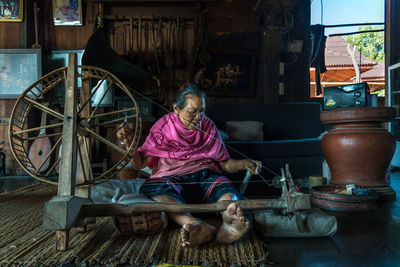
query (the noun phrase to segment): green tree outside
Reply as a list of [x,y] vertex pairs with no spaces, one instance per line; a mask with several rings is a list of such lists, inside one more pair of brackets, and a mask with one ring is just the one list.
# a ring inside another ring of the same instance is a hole
[[[353,46],[355,46],[359,52],[361,47],[361,53],[368,58],[374,61],[379,62],[384,62],[384,32],[383,31],[379,32],[374,32],[362,33],[346,36],[345,35],[344,39]],[[359,31],[382,29],[382,27],[378,28],[373,28],[371,25],[359,27]]]

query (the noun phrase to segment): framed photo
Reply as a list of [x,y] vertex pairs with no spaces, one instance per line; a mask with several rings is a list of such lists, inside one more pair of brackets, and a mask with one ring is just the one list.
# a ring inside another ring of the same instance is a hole
[[54,24],[57,26],[82,26],[82,0],[52,0],[53,10],[53,14]]
[[23,18],[23,0],[0,0],[0,22],[22,22]]
[[256,51],[226,50],[210,50],[211,61],[204,65],[200,66],[195,75],[194,82],[200,86],[209,96],[238,96],[251,97],[255,95],[256,65]]
[[16,99],[32,84],[38,80],[42,76],[41,59],[41,49],[0,49],[0,99]]

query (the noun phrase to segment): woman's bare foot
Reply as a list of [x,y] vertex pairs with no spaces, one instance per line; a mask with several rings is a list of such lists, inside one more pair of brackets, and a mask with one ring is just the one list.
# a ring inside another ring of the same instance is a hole
[[215,227],[208,224],[200,220],[195,221],[197,222],[192,223],[188,223],[183,225],[181,230],[182,246],[185,247],[196,247],[204,244],[209,242],[214,239],[216,232],[216,231]]
[[227,244],[232,243],[244,236],[248,232],[250,227],[250,223],[243,214],[240,208],[235,203],[231,203],[223,213],[222,211],[222,216],[223,222],[217,235],[217,241],[221,243]]

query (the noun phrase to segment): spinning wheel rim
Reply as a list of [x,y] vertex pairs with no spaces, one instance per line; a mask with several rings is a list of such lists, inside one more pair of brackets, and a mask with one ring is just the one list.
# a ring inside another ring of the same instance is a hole
[[[20,95],[15,104],[11,113],[8,134],[10,149],[14,157],[20,166],[24,169],[26,173],[36,179],[56,186],[58,182],[49,179],[51,173],[55,168],[57,164],[61,164],[58,159],[55,163],[51,164],[50,170],[44,174],[38,171],[32,164],[28,156],[28,143],[31,138],[24,138],[25,135],[38,129],[35,128],[30,129],[27,125],[27,120],[33,109],[38,109],[58,119],[63,123],[64,115],[51,109],[44,109],[42,105],[38,102],[45,94],[61,83],[66,82],[67,72],[67,67],[62,67],[51,72],[45,75],[31,85]],[[111,84],[103,94],[103,98],[112,84],[127,95],[132,104],[132,108],[128,109],[136,112],[130,118],[134,118],[134,132],[133,139],[129,145],[129,149],[123,152],[118,150],[123,155],[112,166],[94,178],[91,165],[87,171],[89,176],[85,176],[85,182],[75,185],[78,186],[89,186],[102,183],[115,176],[124,167],[120,164],[125,161],[129,162],[136,152],[141,132],[141,120],[139,106],[129,89],[113,74],[101,68],[81,65],[76,67],[76,79],[96,79],[109,82]],[[91,138],[96,139],[115,149],[115,144],[104,140],[107,140],[89,129],[102,126],[93,124],[90,126],[81,125],[77,122],[77,128],[84,130]],[[89,100],[81,105],[77,105],[79,114],[88,103],[91,106],[90,102],[93,95],[91,87]],[[62,132],[60,137],[57,141],[51,153],[55,152],[57,147],[62,143]],[[94,112],[90,111],[90,116],[88,120],[92,119],[96,116],[99,117],[101,113],[96,115],[97,107],[95,107]],[[77,131],[77,149],[80,150],[79,141],[79,136],[86,137]],[[124,114],[118,110],[111,113],[117,116]],[[124,117],[115,121],[115,122],[124,120]],[[60,123],[51,125],[54,127]],[[114,121],[110,121],[107,123],[114,123]],[[77,165],[79,160],[77,155]],[[88,156],[89,162],[91,158]]]

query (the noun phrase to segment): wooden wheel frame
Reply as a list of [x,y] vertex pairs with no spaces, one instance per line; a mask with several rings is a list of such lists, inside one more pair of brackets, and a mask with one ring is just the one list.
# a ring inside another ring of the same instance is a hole
[[[65,67],[54,70],[41,78],[24,91],[18,99],[11,113],[9,132],[9,142],[12,153],[22,168],[31,176],[41,181],[52,184],[58,184],[59,182],[49,179],[54,173],[56,166],[60,164],[60,175],[63,168],[75,168],[72,166],[64,166],[57,155],[64,139],[62,135],[69,134],[75,137],[73,146],[76,151],[77,175],[76,186],[88,186],[101,183],[115,176],[134,155],[140,138],[141,128],[141,121],[139,107],[130,90],[113,74],[101,68],[89,66],[78,66],[74,65],[74,75],[68,76],[69,67]],[[66,120],[72,119],[65,112],[66,106],[72,103],[67,103],[67,94],[65,97],[64,111],[60,112],[55,110],[51,107],[43,104],[44,95],[55,89],[65,86],[66,95],[69,87],[73,86],[77,88],[77,84],[81,84],[79,99],[74,92],[73,96],[76,113],[73,124],[75,124],[73,131],[65,132]],[[94,173],[91,164],[91,154],[94,139],[119,153],[120,159],[104,172],[98,175]],[[127,119],[134,124],[133,139],[128,145],[130,149],[123,149],[108,139],[116,134],[116,128],[110,136],[104,137],[98,134],[100,128],[110,124],[127,121]],[[52,147],[40,166],[34,166],[28,156],[29,144],[40,136],[32,136],[43,128],[52,132],[41,137],[53,138]],[[121,110],[102,113],[99,105],[103,100],[107,92],[112,89],[121,93],[132,102],[132,107]],[[27,121],[35,110],[46,113],[54,121],[38,127],[29,128]],[[107,88],[103,93],[98,103],[92,107],[92,100],[104,81]],[[48,169],[40,171],[47,160],[54,158]],[[67,75],[70,81],[68,85]],[[62,129],[62,132],[56,130]]]

